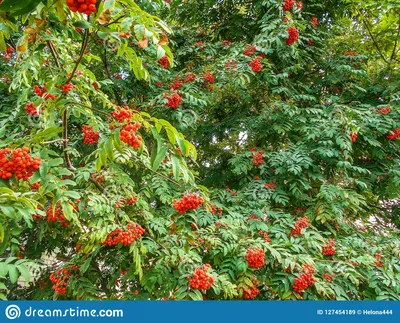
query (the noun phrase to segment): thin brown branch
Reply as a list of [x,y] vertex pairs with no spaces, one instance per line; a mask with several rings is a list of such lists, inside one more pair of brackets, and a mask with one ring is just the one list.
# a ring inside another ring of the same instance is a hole
[[90,177],[89,180],[103,195],[105,192],[105,190],[97,181]]
[[81,106],[81,107],[89,109],[108,116],[111,114],[108,112],[106,112],[92,107],[76,102],[70,101],[68,102],[67,103],[67,104],[76,105]]
[[85,31],[84,38],[82,42],[81,50],[78,58],[73,69],[65,83],[67,84],[71,81],[74,76],[77,69],[81,61],[82,60],[88,44],[89,36],[89,29],[86,29]]
[[126,15],[124,14],[122,15],[113,21],[108,23],[103,26],[106,27],[107,27],[113,24],[118,23],[120,19],[124,18]]
[[399,19],[397,31],[397,35],[393,49],[390,59],[392,61],[394,58],[396,54],[396,52],[398,41],[400,34],[400,19]]

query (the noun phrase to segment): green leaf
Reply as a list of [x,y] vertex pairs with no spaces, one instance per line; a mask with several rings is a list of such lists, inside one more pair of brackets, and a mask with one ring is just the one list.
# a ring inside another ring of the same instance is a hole
[[152,170],[155,171],[158,169],[168,150],[166,147],[162,147],[158,152],[152,164]]
[[16,283],[19,277],[18,271],[17,270],[15,266],[16,265],[10,264],[7,265],[8,270],[8,274],[12,283]]
[[73,25],[74,27],[86,29],[92,28],[92,25],[90,23],[85,20],[79,20],[73,23]]

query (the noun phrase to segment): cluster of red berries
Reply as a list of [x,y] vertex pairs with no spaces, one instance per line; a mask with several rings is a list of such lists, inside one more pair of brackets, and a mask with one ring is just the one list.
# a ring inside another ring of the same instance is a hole
[[256,297],[259,293],[259,291],[256,286],[253,285],[247,289],[243,290],[243,295],[244,299],[252,299],[256,298]]
[[293,209],[293,213],[292,211],[291,215],[295,215],[304,213],[307,209],[306,207],[298,207],[294,206]]
[[357,138],[358,138],[358,134],[356,133],[350,133],[350,135],[349,135],[353,143],[356,142]]
[[285,0],[282,8],[283,11],[287,11],[291,10],[295,3],[295,1],[293,0]]
[[145,231],[141,226],[132,222],[129,222],[126,227],[125,229],[120,228],[116,229],[109,233],[106,239],[102,244],[106,246],[112,246],[116,245],[120,243],[125,246],[127,246],[134,242],[136,240],[140,238],[141,236]]
[[40,113],[39,109],[38,109],[35,107],[33,102],[31,102],[26,104],[26,113],[31,116],[38,116]]
[[26,181],[31,177],[36,170],[38,170],[41,164],[41,161],[39,157],[32,158],[32,157],[29,153],[29,147],[24,147],[13,150],[9,148],[0,149],[0,177],[3,179],[10,179],[15,173],[17,180],[22,179]]
[[167,106],[173,109],[177,109],[181,103],[182,102],[182,98],[178,93],[174,93],[170,96],[164,96],[166,97],[168,101],[167,100],[166,106]]
[[55,95],[46,92],[47,90],[45,86],[45,85],[41,87],[37,85],[34,85],[34,92],[40,97],[42,97],[46,99],[50,99],[54,100],[55,99]]
[[399,136],[400,138],[400,128],[395,128],[391,133],[387,135],[387,138],[390,140],[394,140],[398,138]]
[[56,207],[53,209],[52,205],[49,206],[46,211],[47,219],[47,221],[51,222],[55,222],[59,221],[61,226],[64,227],[70,226],[68,225],[70,224],[67,220],[64,215],[61,206],[60,208],[60,203],[57,203]]
[[213,205],[208,206],[208,210],[213,214],[215,214],[222,215],[223,211],[223,209],[221,208],[217,208],[217,206],[212,204]]
[[261,151],[256,152],[258,153],[253,153],[252,157],[253,159],[253,164],[254,166],[258,166],[262,164],[264,164],[263,155],[263,151],[259,150]]
[[172,205],[173,208],[181,214],[185,213],[189,210],[193,210],[197,209],[204,203],[204,199],[199,195],[196,193],[186,193],[178,200],[174,200],[174,202]]
[[133,195],[133,196],[128,198],[117,201],[115,207],[117,209],[121,207],[122,206],[130,205],[135,204],[138,200],[138,198],[137,197]]
[[267,242],[271,242],[271,238],[269,237],[269,233],[267,232],[265,232],[261,230],[259,230],[258,234],[263,237],[264,241]]
[[160,81],[159,81],[154,84],[158,87],[161,87],[162,86],[162,82]]
[[120,122],[123,122],[124,120],[128,120],[132,117],[132,113],[129,108],[128,106],[123,107],[117,106],[117,110],[111,113],[111,117],[112,117],[116,119]]
[[331,282],[333,278],[335,275],[335,274],[330,275],[329,272],[328,268],[326,268],[326,273],[325,271],[324,277],[327,281]]
[[190,72],[190,73],[185,74],[185,78],[184,83],[188,83],[194,81],[196,77],[195,74]]
[[100,133],[94,131],[92,126],[84,125],[82,131],[84,138],[84,144],[86,145],[93,144],[97,144],[100,136]]
[[248,263],[249,267],[254,268],[261,268],[265,263],[265,254],[263,250],[259,248],[252,248],[254,249],[248,248],[247,251],[246,255],[246,259]]
[[52,288],[58,295],[62,295],[66,293],[66,289],[67,283],[70,277],[75,275],[71,271],[75,272],[79,271],[79,267],[80,266],[72,265],[67,268],[59,269],[51,274],[50,276],[50,280],[53,284]]
[[11,54],[14,53],[14,49],[10,47],[7,47],[6,49],[6,53],[2,54],[2,58],[8,61],[8,63],[11,59]]
[[89,15],[96,11],[96,0],[66,0],[67,5],[68,7],[71,11],[76,12],[84,13],[87,15]]
[[336,252],[335,247],[335,239],[331,238],[330,238],[325,246],[322,247],[322,252],[324,255],[333,256],[335,253]]
[[98,172],[94,172],[93,175],[93,179],[97,181],[98,183],[102,183],[104,179],[104,177],[99,174],[96,173]]
[[347,50],[344,54],[344,56],[358,56],[358,53],[352,50],[348,51]]
[[228,60],[225,64],[226,69],[231,71],[236,69],[237,67],[237,61],[233,59],[229,59],[231,60]]
[[378,253],[375,253],[375,257],[376,261],[375,262],[375,266],[379,267],[383,267],[383,265],[382,254]]
[[232,44],[233,43],[228,40],[223,40],[221,43],[222,46],[227,47],[231,46]]
[[287,39],[286,40],[287,45],[291,46],[293,44],[299,39],[299,32],[296,28],[295,26],[292,26],[288,28],[287,31],[289,35]]
[[316,27],[317,25],[318,27],[318,20],[314,15],[311,19],[311,22],[310,22],[312,26]]
[[261,71],[262,67],[262,65],[260,61],[260,57],[258,56],[252,60],[249,64],[250,67],[252,68],[253,72],[257,73]]
[[215,77],[211,74],[212,73],[208,71],[202,75],[202,78],[207,82],[211,84],[215,82]]
[[313,277],[314,269],[311,265],[307,264],[303,266],[303,271],[300,277],[294,279],[294,285],[292,286],[294,290],[300,294],[302,294],[304,290],[315,283],[315,278]]
[[294,229],[293,228],[291,232],[293,236],[297,235],[301,235],[301,230],[304,228],[309,226],[310,225],[309,220],[307,216],[305,216],[296,221]]
[[165,56],[161,57],[158,61],[158,62],[164,69],[168,69],[170,64],[169,60],[167,56]]
[[303,4],[301,1],[297,1],[299,2],[296,2],[296,6],[298,10],[302,10]]
[[252,45],[248,45],[244,51],[243,50],[243,54],[250,57],[250,56],[254,55],[256,51],[256,47]]
[[201,41],[193,43],[193,46],[197,47],[201,47],[205,45],[205,42]]
[[278,183],[275,179],[274,180],[268,183],[264,184],[264,187],[268,189],[272,189],[272,190],[276,188]]
[[120,140],[126,143],[132,147],[137,149],[140,148],[142,139],[141,136],[136,135],[136,133],[139,129],[141,125],[138,123],[130,124],[132,123],[125,125],[120,131]]
[[65,95],[66,94],[72,89],[76,87],[76,86],[71,83],[67,84],[64,84],[62,87],[62,91]]
[[40,183],[38,182],[33,183],[31,186],[30,184],[30,189],[35,190],[39,189],[40,187]]
[[391,108],[389,107],[380,107],[382,108],[378,108],[377,111],[378,114],[384,114],[384,115],[389,113],[391,112]]
[[189,286],[195,289],[203,290],[207,290],[211,288],[215,280],[213,276],[208,273],[208,269],[210,268],[210,264],[206,264],[201,267],[196,267],[195,271],[192,276],[193,277],[188,277],[189,281]]
[[179,78],[181,77],[177,77],[171,84],[169,87],[170,89],[177,90],[181,88],[183,84],[181,79]]

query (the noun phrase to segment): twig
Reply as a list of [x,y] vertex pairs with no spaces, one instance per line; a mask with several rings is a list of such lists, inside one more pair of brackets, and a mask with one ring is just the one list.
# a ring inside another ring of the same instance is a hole
[[76,62],[73,70],[65,83],[68,84],[72,79],[82,59],[87,47],[89,38],[89,29],[86,29],[85,32],[84,37],[81,48],[80,54]]
[[104,48],[104,53],[103,62],[105,69],[106,73],[108,77],[113,83],[113,90],[115,98],[120,106],[122,105],[122,101],[121,101],[117,92],[115,88],[115,85],[110,72],[109,70],[107,56],[107,49],[106,44],[103,44]]
[[103,27],[107,27],[113,24],[118,22],[118,21],[126,16],[124,13],[123,15],[122,15],[113,21],[108,23],[103,26]]
[[111,114],[108,112],[103,111],[86,105],[76,102],[70,101],[71,102],[67,102],[67,104],[77,105],[83,107],[97,112],[108,116]]
[[63,139],[54,139],[56,140],[42,142],[42,144],[49,144],[57,142],[61,142],[65,140]]
[[97,181],[90,177],[89,180],[93,185],[95,185],[98,190],[103,194],[105,193],[105,190]]

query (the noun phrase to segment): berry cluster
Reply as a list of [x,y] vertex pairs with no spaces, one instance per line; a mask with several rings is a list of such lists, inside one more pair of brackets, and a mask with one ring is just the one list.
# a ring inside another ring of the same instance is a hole
[[205,45],[205,42],[201,41],[193,43],[193,46],[196,47],[201,47]]
[[237,61],[233,59],[229,59],[231,60],[228,60],[225,64],[226,69],[231,71],[236,69],[237,67]]
[[97,181],[98,183],[102,183],[104,179],[104,177],[99,174],[96,173],[98,172],[94,172],[93,175],[93,179]]
[[294,290],[300,294],[302,294],[304,290],[315,283],[315,278],[313,277],[314,269],[311,265],[307,264],[303,266],[303,271],[300,277],[294,279],[294,285],[292,286]]
[[171,84],[169,87],[170,89],[177,90],[181,88],[183,84],[181,79],[179,78],[181,77],[177,77]]
[[161,57],[158,61],[158,62],[164,69],[168,69],[170,64],[169,60],[167,56],[165,56]]
[[196,77],[195,74],[190,72],[190,73],[185,74],[185,78],[184,83],[188,83],[194,81]]
[[246,49],[243,52],[243,54],[250,57],[250,56],[254,55],[256,51],[256,47],[252,45],[248,45]]
[[291,10],[295,3],[295,1],[293,0],[285,0],[282,8],[283,11],[287,11]]
[[252,68],[253,72],[257,73],[261,71],[262,67],[262,65],[260,61],[260,57],[258,56],[252,60],[249,64],[250,67]]
[[62,87],[62,92],[65,94],[67,94],[71,89],[76,88],[74,87],[76,86],[71,83],[67,84],[64,84]]
[[259,150],[261,151],[256,152],[258,153],[253,153],[252,157],[253,159],[253,164],[254,166],[258,166],[262,164],[264,164],[263,155],[263,151]]
[[26,181],[31,177],[36,170],[38,170],[41,164],[41,161],[39,157],[32,158],[29,152],[29,147],[24,147],[13,150],[9,148],[0,149],[0,177],[3,179],[10,179],[15,173],[17,180],[22,179]]
[[289,35],[287,39],[286,40],[287,45],[291,46],[293,44],[298,40],[299,36],[299,31],[295,28],[297,27],[292,26],[288,28],[287,31]]
[[272,190],[276,188],[278,183],[275,179],[274,180],[268,183],[264,184],[264,187],[268,189],[272,189]]
[[60,203],[57,203],[56,207],[53,210],[53,207],[51,205],[47,208],[46,213],[47,217],[47,221],[52,222],[60,221],[60,225],[63,227],[65,227],[69,226],[70,223],[67,220],[64,215],[61,206],[60,208]]
[[223,211],[223,209],[221,208],[217,208],[217,206],[212,204],[208,206],[208,210],[213,214],[215,214],[222,215]]
[[303,3],[301,1],[297,1],[299,2],[296,2],[296,6],[298,10],[302,10],[303,6]]
[[87,15],[89,15],[96,11],[96,0],[66,0],[67,5],[68,7],[71,11],[76,12],[84,13]]
[[326,273],[325,271],[324,277],[327,281],[331,282],[333,278],[335,275],[335,274],[330,275],[329,272],[328,268],[326,268]]
[[256,297],[259,293],[259,291],[256,286],[253,285],[247,289],[243,290],[243,295],[244,299],[252,299],[256,298]]
[[322,247],[322,252],[324,255],[333,256],[335,253],[335,240],[332,238],[330,238],[325,246]]
[[93,144],[97,144],[100,136],[100,133],[94,131],[92,126],[84,125],[82,131],[84,138],[84,144],[86,145]]
[[387,135],[387,138],[390,140],[394,140],[398,138],[399,136],[400,138],[400,128],[395,128],[391,133]]
[[224,47],[228,47],[232,45],[232,44],[233,43],[228,40],[223,40],[221,43],[222,46]]
[[202,75],[202,77],[207,83],[211,84],[215,82],[215,77],[210,73],[212,72],[207,71],[206,73]]
[[267,232],[265,232],[261,230],[259,230],[258,234],[263,237],[264,241],[267,242],[271,242],[271,238],[269,237],[269,233]]
[[318,26],[318,20],[314,15],[311,19],[311,20],[310,24],[315,27]]
[[203,290],[207,290],[211,288],[215,280],[213,276],[208,273],[208,269],[210,268],[210,265],[206,264],[201,267],[196,267],[195,272],[194,272],[192,277],[188,277],[189,281],[189,286],[195,289]]
[[123,108],[119,106],[118,106],[116,111],[115,111],[111,113],[111,117],[115,118],[116,119],[120,122],[122,122],[125,120],[129,120],[132,116],[132,112],[130,111],[128,106],[126,106]]
[[123,127],[120,131],[120,140],[126,143],[132,147],[137,149],[140,148],[142,139],[141,136],[137,136],[136,133],[139,129],[141,125],[139,124],[141,123],[136,123],[132,124],[128,124]]
[[46,92],[47,90],[45,86],[45,85],[41,87],[37,85],[34,85],[34,92],[40,97],[42,97],[46,99],[50,99],[54,100],[55,98],[56,97],[52,94]]
[[347,50],[344,54],[344,56],[358,56],[358,53],[352,50],[348,51]]
[[35,107],[33,102],[31,102],[26,104],[26,113],[31,116],[38,116],[40,113],[39,109],[38,109]]
[[117,201],[115,207],[117,209],[121,207],[122,206],[130,205],[135,204],[138,200],[138,198],[137,197],[133,195],[133,196],[128,198]]
[[120,243],[125,246],[127,246],[134,242],[136,240],[140,238],[141,236],[145,231],[141,226],[132,222],[129,222],[126,227],[125,229],[120,228],[116,229],[109,233],[106,239],[102,244],[106,246],[112,246],[116,245]]
[[307,216],[303,217],[296,221],[294,229],[292,229],[291,233],[293,236],[297,235],[301,235],[301,230],[304,228],[309,226],[310,225],[309,220]]
[[174,202],[172,205],[173,208],[181,214],[185,213],[189,210],[193,210],[197,209],[204,203],[204,199],[199,195],[196,193],[186,193],[178,200],[174,200]]
[[39,189],[40,187],[40,183],[38,182],[33,183],[31,186],[30,184],[30,189],[35,190]]
[[158,87],[161,87],[162,86],[162,82],[160,81],[159,81],[154,84]]
[[50,280],[53,284],[52,288],[58,295],[62,295],[66,293],[66,289],[67,283],[70,277],[75,275],[70,271],[74,272],[79,271],[79,267],[80,266],[72,265],[67,268],[59,269],[51,274],[50,276]]
[[380,107],[382,108],[378,108],[377,111],[378,114],[384,114],[384,115],[389,113],[391,112],[391,108],[389,107]]
[[177,109],[181,103],[182,102],[182,98],[178,93],[174,93],[170,96],[166,96],[167,100],[166,106],[167,106],[173,109]]
[[375,253],[375,257],[376,261],[375,262],[375,266],[379,267],[383,267],[383,265],[382,254],[378,253]]
[[357,138],[358,138],[358,134],[356,133],[352,133],[349,135],[353,143],[356,142]]
[[247,251],[246,255],[246,259],[248,263],[249,267],[254,268],[261,268],[265,263],[265,254],[263,250],[259,248],[254,248],[252,249],[248,248]]

